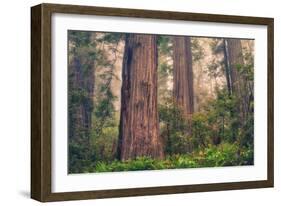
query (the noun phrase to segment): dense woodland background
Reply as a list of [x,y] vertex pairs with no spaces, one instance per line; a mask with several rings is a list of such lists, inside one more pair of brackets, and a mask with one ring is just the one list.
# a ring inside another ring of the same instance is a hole
[[69,144],[68,165],[69,173],[95,172],[202,167],[246,165],[253,164],[254,106],[254,92],[253,88],[254,66],[254,40],[152,35],[91,32],[79,31],[69,31],[68,36],[69,58],[68,79],[68,124]]

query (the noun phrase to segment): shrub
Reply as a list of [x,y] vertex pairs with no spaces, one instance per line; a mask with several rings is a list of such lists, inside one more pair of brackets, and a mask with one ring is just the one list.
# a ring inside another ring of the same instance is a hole
[[192,141],[190,133],[190,123],[184,118],[182,110],[174,104],[172,98],[166,98],[166,104],[160,104],[158,108],[159,115],[160,121],[160,134],[165,143],[165,147],[164,149],[166,154],[170,155],[177,154],[184,154],[189,153],[192,149]]
[[154,170],[166,169],[187,168],[215,167],[228,166],[250,165],[253,164],[253,148],[239,148],[238,144],[232,144],[226,143],[218,146],[209,145],[209,147],[204,150],[199,150],[194,152],[190,154],[180,155],[179,154],[168,156],[163,160],[159,160],[148,157],[139,157],[133,160],[128,160],[123,162],[116,160],[109,162],[98,161],[88,168],[84,168],[84,172],[92,171],[93,172],[104,172],[127,171]]

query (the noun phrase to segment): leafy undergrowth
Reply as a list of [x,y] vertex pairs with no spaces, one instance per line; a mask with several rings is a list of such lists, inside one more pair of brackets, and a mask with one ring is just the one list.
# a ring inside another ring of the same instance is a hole
[[227,166],[253,165],[253,150],[248,148],[239,149],[239,146],[236,144],[229,144],[225,143],[218,146],[211,146],[204,150],[199,150],[187,155],[176,155],[168,156],[163,160],[159,160],[153,159],[149,157],[139,157],[134,160],[130,160],[122,162],[118,160],[115,160],[111,162],[97,162],[91,166],[84,169],[84,172],[104,172],[127,171],[152,170],[168,169],[185,168],[217,167]]

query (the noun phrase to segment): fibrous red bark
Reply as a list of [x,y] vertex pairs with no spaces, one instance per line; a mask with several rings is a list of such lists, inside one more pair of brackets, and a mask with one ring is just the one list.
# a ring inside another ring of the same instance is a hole
[[140,156],[148,156],[154,158],[163,158],[163,150],[159,134],[159,124],[157,104],[157,44],[156,35],[127,34],[126,38],[124,55],[123,60],[121,99],[121,106],[120,129],[118,149],[118,155],[121,160],[133,159]]
[[173,42],[173,85],[174,85],[173,92],[174,100],[177,106],[182,109],[185,116],[189,117],[194,111],[194,99],[193,78],[192,63],[191,42],[190,37],[185,37],[177,36],[179,37],[174,37]]

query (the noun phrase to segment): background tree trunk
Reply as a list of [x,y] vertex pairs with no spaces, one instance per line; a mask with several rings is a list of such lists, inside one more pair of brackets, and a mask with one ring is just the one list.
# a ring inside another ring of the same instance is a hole
[[244,62],[243,61],[242,47],[241,42],[239,39],[226,39],[225,41],[227,49],[228,59],[229,64],[230,68],[230,72],[231,82],[232,91],[237,94],[237,93],[241,93],[241,82],[242,78],[238,71],[239,67],[243,66]]
[[194,112],[194,99],[193,78],[192,63],[191,42],[190,37],[174,37],[173,48],[173,86],[173,94],[175,102],[183,111],[184,115],[188,117]]
[[124,55],[123,60],[122,80],[121,99],[121,110],[118,155],[121,160],[133,159],[139,156],[149,156],[153,158],[163,158],[164,155],[162,145],[159,134],[159,127],[157,103],[157,52],[156,35],[127,34],[126,38]]
[[71,98],[75,98],[77,97],[77,101],[76,108],[73,114],[74,116],[74,121],[69,122],[71,123],[70,127],[73,129],[70,129],[70,137],[74,137],[76,133],[76,132],[72,130],[85,131],[87,131],[91,126],[91,120],[92,102],[94,87],[94,74],[93,70],[92,65],[89,65],[88,71],[83,74],[82,69],[82,67],[79,59],[75,57],[73,62],[73,66],[70,67],[70,74],[70,82],[69,86],[71,90],[71,91],[75,91],[77,96],[76,97],[69,97]]
[[[238,113],[238,120],[237,125],[238,123],[239,127],[243,127],[246,123],[247,119],[248,108],[248,104],[250,103],[249,97],[249,93],[247,84],[247,80],[243,74],[238,70],[243,70],[244,63],[242,47],[241,40],[237,39],[226,39],[225,41],[226,51],[227,49],[228,64],[230,67],[230,76],[232,95],[236,96],[237,102],[237,110],[233,112]],[[237,135],[239,138],[239,134],[234,132],[233,137],[234,140],[237,140]]]
[[230,96],[232,93],[232,87],[233,87],[232,85],[230,72],[231,68],[230,69],[229,55],[227,45],[227,43],[225,39],[223,39],[223,49],[224,57],[225,73],[227,85],[228,93]]
[[69,107],[68,111],[69,119],[68,123],[69,139],[83,147],[86,151],[85,152],[85,158],[89,159],[90,148],[91,144],[90,137],[90,133],[92,121],[93,100],[94,90],[94,79],[95,81],[94,72],[94,63],[91,61],[84,60],[78,56],[74,56],[69,69],[69,81],[68,88],[70,92],[69,95]]
[[240,40],[238,39],[226,39],[225,41],[227,50],[228,58],[228,63],[230,67],[230,73],[232,92],[235,93],[238,97],[244,96],[242,95],[245,88],[245,83],[243,79],[243,75],[240,74],[239,69],[243,67],[244,63],[243,55],[242,50],[242,45]]

